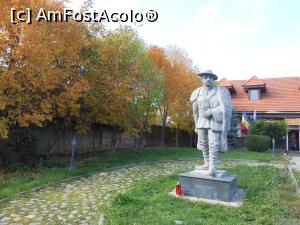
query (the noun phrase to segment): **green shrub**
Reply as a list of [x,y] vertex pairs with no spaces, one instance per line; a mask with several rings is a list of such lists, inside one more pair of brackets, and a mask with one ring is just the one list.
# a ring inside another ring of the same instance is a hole
[[37,154],[37,142],[39,137],[39,133],[35,130],[31,128],[17,128],[12,130],[9,133],[8,140],[7,138],[6,143],[10,150],[14,152],[17,157],[14,161],[15,162],[13,163],[18,162],[29,165],[31,168],[37,166],[38,158],[39,158]]
[[255,151],[262,152],[267,151],[270,146],[271,142],[271,138],[267,136],[263,135],[247,135],[245,139],[245,144],[246,148],[250,151]]
[[20,162],[15,162],[11,164],[10,164],[8,168],[8,171],[11,172],[25,172],[30,170],[30,168],[27,164]]
[[251,127],[250,131],[251,135],[263,135],[271,137],[269,138],[273,138],[273,137],[278,140],[285,136],[287,132],[287,123],[284,121],[276,120],[278,121],[272,120],[258,120],[251,125]]
[[61,168],[66,167],[66,164],[56,159],[52,158],[49,158],[45,160],[42,164],[44,167],[49,168]]

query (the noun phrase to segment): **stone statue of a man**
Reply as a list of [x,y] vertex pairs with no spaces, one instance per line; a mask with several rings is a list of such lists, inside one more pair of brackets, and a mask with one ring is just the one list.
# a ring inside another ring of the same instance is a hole
[[214,86],[214,80],[219,79],[211,70],[205,70],[199,74],[199,75],[204,86],[193,91],[190,100],[193,106],[193,110],[195,125],[195,131],[198,135],[197,149],[202,150],[204,161],[204,165],[196,167],[196,170],[201,170],[201,172],[211,176],[215,176],[216,172],[218,156],[218,151],[225,151],[228,149],[227,144],[227,133],[230,129],[230,125],[232,112],[232,108],[231,97],[228,89],[224,87]]

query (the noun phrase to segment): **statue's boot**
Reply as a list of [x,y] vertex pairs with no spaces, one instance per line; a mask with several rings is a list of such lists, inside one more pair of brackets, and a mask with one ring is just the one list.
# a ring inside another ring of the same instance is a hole
[[207,149],[203,150],[202,151],[203,156],[204,164],[200,166],[195,166],[195,170],[208,170],[209,168],[209,150]]
[[201,175],[202,174],[210,176],[216,176],[217,170],[217,155],[218,151],[215,151],[211,150],[209,154],[208,170],[207,168],[205,171],[201,171]]
[[211,151],[210,149],[209,156],[209,164],[208,175],[213,176],[215,176],[217,171],[217,167],[218,155],[218,150],[216,150],[212,149]]

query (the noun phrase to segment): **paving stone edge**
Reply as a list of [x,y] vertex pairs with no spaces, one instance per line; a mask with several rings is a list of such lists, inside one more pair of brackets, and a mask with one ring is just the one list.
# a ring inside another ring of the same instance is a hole
[[[164,163],[180,161],[190,161],[201,160],[203,159],[195,158],[189,158],[191,159],[187,159],[179,160],[181,159],[171,160],[162,160],[146,162],[134,163],[129,164],[120,166],[107,168],[86,174],[70,177],[47,185],[43,185],[35,187],[25,191],[17,193],[10,198],[6,198],[0,199],[0,204],[2,204],[14,198],[18,198],[19,197],[27,194],[31,192],[37,192],[44,189],[49,186],[55,186],[75,180],[85,177],[93,176],[94,175],[103,172],[109,172],[115,170],[121,169],[130,168],[138,166],[154,164]],[[265,163],[270,163],[270,164],[278,162],[279,163],[278,161],[255,160],[232,159],[223,159],[221,160],[228,161],[239,162],[243,162],[248,163],[246,162]]]

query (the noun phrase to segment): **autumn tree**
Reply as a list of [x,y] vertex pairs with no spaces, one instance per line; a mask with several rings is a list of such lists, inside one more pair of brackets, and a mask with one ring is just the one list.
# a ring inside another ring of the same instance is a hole
[[[0,138],[6,137],[10,129],[17,127],[27,127],[31,125],[44,126],[49,122],[60,120],[68,124],[76,124],[78,129],[84,131],[93,123],[105,124],[113,126],[112,151],[116,151],[121,131],[127,130],[136,131],[143,141],[144,134],[149,128],[151,118],[156,116],[157,108],[160,113],[163,127],[162,138],[163,144],[165,129],[169,118],[179,128],[189,127],[188,122],[191,116],[188,100],[190,93],[198,84],[191,69],[191,62],[183,51],[174,48],[164,49],[153,46],[147,50],[145,43],[134,30],[128,27],[121,27],[113,31],[108,30],[100,23],[92,23],[86,24],[69,21],[64,23],[48,23],[44,21],[35,21],[31,24],[23,23],[14,24],[10,22],[10,9],[23,10],[30,7],[35,14],[41,9],[63,12],[64,5],[62,0],[16,0],[12,1],[4,0],[0,2],[0,61]],[[90,7],[92,1],[86,1],[85,7]]]
[[2,61],[1,65],[0,88],[0,122],[1,138],[6,137],[9,129],[15,127],[27,127],[32,124],[39,126],[43,126],[48,121],[53,121],[57,118],[64,118],[65,121],[71,121],[79,116],[80,103],[79,100],[82,95],[88,88],[87,83],[81,76],[80,70],[82,62],[79,56],[83,34],[82,36],[83,24],[74,22],[62,23],[48,23],[44,21],[38,22],[34,20],[32,24],[22,23],[12,24],[10,21],[10,8],[13,7],[19,10],[24,10],[27,6],[37,13],[39,8],[44,8],[46,10],[63,11],[63,1],[30,0],[20,1],[21,0],[9,1],[5,0],[0,3],[0,13],[1,17],[0,24],[0,57]]
[[135,31],[128,27],[121,27],[111,32],[89,32],[82,53],[86,60],[85,66],[85,76],[91,87],[84,99],[83,110],[82,114],[86,121],[109,125],[113,126],[112,151],[115,152],[118,146],[120,132],[130,129],[132,125],[129,114],[129,106],[133,101],[136,94],[135,87],[141,88],[141,76],[145,76],[145,73],[152,73],[149,69],[145,57],[146,53],[145,44]]
[[129,112],[130,120],[132,124],[132,129],[137,134],[138,138],[138,145],[140,148],[144,147],[145,137],[145,133],[150,131],[151,126],[151,122],[157,117],[157,111],[161,104],[163,93],[163,86],[164,86],[162,74],[157,70],[150,59],[147,54],[146,48],[144,48],[144,53],[138,57],[138,67],[139,71],[138,76],[133,88],[134,96],[132,100],[129,105]]
[[176,134],[175,141],[176,139],[176,148],[178,145],[178,130],[185,130],[191,133],[194,129],[194,124],[192,108],[191,104],[189,100],[192,92],[201,85],[200,81],[195,72],[193,66],[192,62],[189,57],[185,51],[175,46],[169,46],[166,50],[169,60],[172,66],[172,71],[171,84],[173,84],[169,94],[170,102],[170,126],[175,128]]
[[194,89],[200,86],[199,80],[194,72],[193,73],[192,62],[184,51],[173,46],[165,49],[155,46],[151,46],[149,49],[149,55],[159,71],[164,75],[164,87],[162,104],[159,109],[159,113],[161,118],[162,129],[161,140],[161,145],[164,145],[165,133],[165,129],[167,125],[175,127],[177,132],[178,129],[191,130],[193,126],[192,109],[189,100],[191,94]]
[[156,67],[156,68],[163,76],[164,81],[164,85],[162,95],[162,99],[161,104],[158,111],[161,119],[162,128],[161,137],[161,145],[164,146],[165,132],[166,127],[168,120],[167,122],[169,115],[169,105],[170,101],[168,101],[168,97],[170,92],[170,85],[167,85],[170,83],[171,69],[171,65],[164,50],[164,49],[161,48],[157,46],[150,46],[148,52],[149,56],[153,62]]

